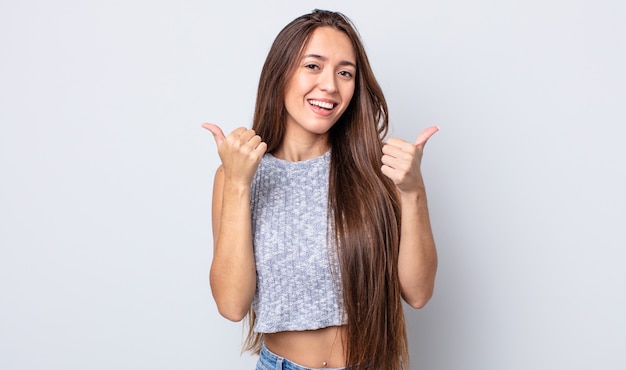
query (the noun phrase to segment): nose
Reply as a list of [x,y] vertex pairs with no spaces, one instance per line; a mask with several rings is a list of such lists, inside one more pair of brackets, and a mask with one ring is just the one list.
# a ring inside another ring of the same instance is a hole
[[326,92],[333,93],[337,91],[337,87],[336,74],[331,70],[325,70],[319,75],[318,86],[321,90]]

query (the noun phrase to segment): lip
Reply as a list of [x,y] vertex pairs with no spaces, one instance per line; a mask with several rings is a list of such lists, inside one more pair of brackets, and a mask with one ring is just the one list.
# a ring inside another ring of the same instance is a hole
[[[312,111],[318,115],[327,116],[331,115],[335,111],[339,104],[335,101],[330,99],[316,98],[310,98],[305,100]],[[325,104],[332,105],[332,108],[328,109],[329,108],[323,108],[319,105],[312,102]]]

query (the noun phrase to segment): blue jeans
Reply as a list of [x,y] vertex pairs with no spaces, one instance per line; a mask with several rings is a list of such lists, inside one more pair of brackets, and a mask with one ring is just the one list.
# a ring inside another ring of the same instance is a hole
[[[257,363],[256,370],[317,370],[312,368],[304,367],[292,362],[277,355],[268,350],[264,344],[263,344],[258,362]],[[324,368],[320,370],[345,370],[345,368]]]

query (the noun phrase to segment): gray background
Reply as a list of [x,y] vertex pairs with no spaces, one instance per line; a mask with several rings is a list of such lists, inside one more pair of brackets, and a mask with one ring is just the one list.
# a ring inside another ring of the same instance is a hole
[[218,316],[206,281],[211,257],[210,203],[213,174],[219,163],[212,137],[199,126],[204,121],[219,123],[227,130],[250,124],[259,72],[268,49],[277,32],[291,19],[316,7],[342,10],[355,21],[364,39],[374,70],[388,98],[395,135],[412,141],[423,127],[436,124],[442,129],[428,144],[423,166],[440,258],[436,295],[424,310],[407,310],[413,369],[449,370],[556,369],[626,369],[625,172],[626,3],[622,1],[490,0],[296,2],[292,1],[67,1],[0,0],[0,369],[252,369],[255,359],[239,355],[243,326]]

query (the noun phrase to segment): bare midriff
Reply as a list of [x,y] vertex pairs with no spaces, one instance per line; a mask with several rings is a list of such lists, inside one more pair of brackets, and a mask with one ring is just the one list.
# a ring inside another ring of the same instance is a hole
[[266,347],[272,352],[281,357],[305,367],[316,368],[340,368],[345,367],[345,351],[346,335],[347,331],[345,326],[335,326],[315,330],[303,331],[289,331],[274,333],[268,333],[264,334],[264,339]]

